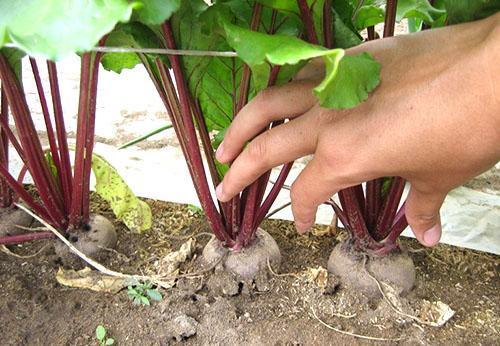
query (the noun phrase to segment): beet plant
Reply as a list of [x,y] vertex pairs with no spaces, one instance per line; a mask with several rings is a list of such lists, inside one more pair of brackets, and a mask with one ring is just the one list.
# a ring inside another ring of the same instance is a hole
[[[42,56],[49,59],[57,59],[76,51],[88,49],[105,41],[105,34],[110,31],[119,20],[125,20],[129,18],[135,5],[122,1],[111,1],[107,3],[79,1],[69,4],[63,1],[30,1],[19,6],[9,7],[2,1],[0,28],[0,46],[6,46],[0,50],[0,77],[2,84],[2,109],[1,120],[2,150],[0,171],[3,208],[12,205],[12,193],[49,224],[63,233],[82,251],[88,255],[98,254],[103,248],[111,248],[115,246],[117,239],[113,224],[103,216],[90,214],[89,206],[91,169],[95,172],[98,191],[104,198],[116,202],[112,207],[120,210],[123,217],[124,209],[134,203],[137,210],[145,209],[143,204],[134,197],[114,170],[101,158],[93,155],[99,64],[102,54],[97,52],[85,52],[81,54],[81,68],[74,164],[74,170],[70,159],[70,150],[63,112],[63,105],[56,62],[47,59],[48,86],[44,86],[40,73],[39,62],[34,56]],[[38,135],[22,84],[21,71],[21,60],[26,53],[30,55],[29,61],[38,93],[39,105],[42,111],[49,147],[45,149]],[[21,235],[0,237],[0,244],[14,244],[35,239],[54,237],[51,232],[32,232]],[[12,144],[23,163],[23,167],[17,179],[8,170],[8,141]],[[36,192],[35,197],[24,188],[23,181],[27,172],[31,176]],[[8,109],[13,116],[17,137],[9,127]],[[120,194],[116,199],[110,191]],[[63,251],[63,247],[56,247],[56,251]]]
[[[167,110],[176,133],[201,204],[215,237],[204,250],[204,259],[212,264],[224,256],[225,268],[243,277],[252,278],[268,261],[278,266],[280,260],[279,250],[273,239],[259,227],[283,185],[293,163],[284,164],[273,187],[266,193],[270,172],[264,174],[229,202],[219,202],[213,196],[213,189],[218,186],[228,168],[214,159],[214,154],[232,120],[245,105],[267,87],[287,83],[310,59],[322,57],[326,71],[324,79],[313,91],[323,107],[342,109],[351,108],[362,102],[379,83],[380,66],[369,54],[347,55],[345,49],[362,43],[360,31],[367,28],[370,37],[375,37],[374,25],[386,21],[385,36],[393,35],[395,19],[411,18],[415,23],[431,24],[444,12],[433,7],[426,1],[402,1],[397,9],[395,1],[388,1],[387,10],[376,1],[275,1],[271,0],[251,1],[216,1],[211,4],[201,1],[165,2],[157,8],[157,14],[164,13],[170,16],[135,16],[130,23],[118,25],[108,38],[107,45],[131,48],[127,54],[106,53],[102,61],[105,68],[118,72],[142,62]],[[334,201],[329,202],[351,235],[356,250],[379,255],[386,254],[397,248],[396,239],[405,227],[404,208],[398,208],[405,182],[399,178],[386,178],[366,183],[366,189],[360,185],[339,192],[340,207]],[[166,49],[166,56],[152,54],[156,48]],[[278,126],[283,122],[276,122],[261,131]],[[161,7],[168,7],[169,11],[161,11]]]

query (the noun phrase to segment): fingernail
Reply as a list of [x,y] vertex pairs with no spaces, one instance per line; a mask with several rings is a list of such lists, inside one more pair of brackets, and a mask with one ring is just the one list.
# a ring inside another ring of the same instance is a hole
[[224,150],[224,142],[221,142],[217,150],[216,151],[216,157],[219,161],[220,160],[223,154]]
[[436,245],[439,241],[441,237],[441,225],[437,224],[431,228],[424,233],[423,239],[426,246],[432,246]]
[[216,188],[216,195],[218,199],[222,201],[223,195],[223,183],[221,182]]
[[297,231],[299,234],[303,234],[309,231],[313,224],[314,223],[308,222],[297,222],[296,220],[295,224]]

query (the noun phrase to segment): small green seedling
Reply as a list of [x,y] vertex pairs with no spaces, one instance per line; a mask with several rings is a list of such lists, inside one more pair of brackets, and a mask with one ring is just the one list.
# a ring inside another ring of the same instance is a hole
[[151,305],[150,300],[159,301],[163,298],[161,294],[157,288],[153,288],[153,284],[150,281],[141,283],[135,279],[132,284],[128,286],[127,294],[134,304],[139,305],[144,305],[149,306]]
[[112,338],[108,338],[106,328],[102,325],[98,325],[96,329],[96,337],[99,342],[99,346],[109,346],[114,344],[115,342],[116,341]]
[[202,215],[203,213],[203,209],[197,206],[192,204],[188,204],[187,208],[195,215]]

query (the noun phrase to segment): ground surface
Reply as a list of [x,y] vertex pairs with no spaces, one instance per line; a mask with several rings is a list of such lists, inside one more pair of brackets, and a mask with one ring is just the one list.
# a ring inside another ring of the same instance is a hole
[[[0,252],[0,345],[96,345],[95,328],[102,323],[119,345],[211,344],[320,345],[370,344],[376,342],[361,339],[330,330],[313,317],[314,313],[328,324],[343,331],[379,338],[398,339],[387,344],[435,344],[491,345],[499,343],[499,304],[499,257],[448,246],[439,246],[431,250],[424,250],[413,240],[404,240],[417,269],[417,286],[409,296],[400,300],[404,312],[419,316],[423,300],[444,302],[457,312],[443,328],[423,326],[392,311],[384,299],[369,299],[341,287],[327,294],[314,282],[308,282],[304,273],[310,267],[325,267],[329,253],[342,234],[332,235],[325,226],[318,226],[311,235],[298,236],[290,222],[268,221],[263,225],[274,237],[281,248],[283,259],[280,277],[271,273],[267,292],[249,292],[245,290],[231,297],[207,288],[213,287],[214,273],[203,273],[201,277],[179,280],[176,288],[162,291],[164,298],[148,307],[133,305],[125,290],[115,295],[65,287],[56,282],[55,274],[60,265],[48,241],[10,248],[16,254],[29,255],[43,248],[42,253],[26,260]],[[185,236],[196,236],[198,255],[208,239],[203,218],[184,206],[161,202],[152,202],[155,228],[145,235],[131,234],[117,221],[119,239],[117,252],[110,252],[102,263],[109,267],[126,273],[151,273],[157,270],[158,261],[186,241]],[[95,197],[92,207],[112,219],[112,213]],[[181,273],[195,270],[195,258],[181,266]],[[181,342],[182,333],[193,334]]]

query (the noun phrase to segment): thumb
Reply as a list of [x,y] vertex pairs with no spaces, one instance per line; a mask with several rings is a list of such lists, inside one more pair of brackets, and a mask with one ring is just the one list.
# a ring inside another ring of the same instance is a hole
[[406,203],[405,212],[408,223],[419,242],[423,245],[428,247],[436,245],[440,241],[442,231],[439,212],[446,195],[440,192],[423,192],[412,186],[409,193]]

